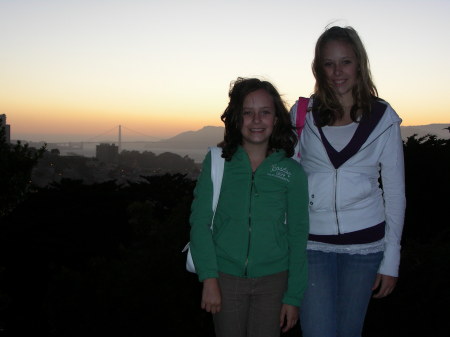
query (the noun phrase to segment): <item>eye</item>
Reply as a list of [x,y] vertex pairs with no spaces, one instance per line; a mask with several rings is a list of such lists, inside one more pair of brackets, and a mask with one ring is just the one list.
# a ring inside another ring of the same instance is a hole
[[331,67],[332,66],[332,62],[327,61],[327,62],[324,63],[324,67]]
[[348,65],[348,64],[352,64],[352,60],[345,60],[344,59],[343,64]]
[[272,114],[272,111],[268,110],[263,110],[260,112],[264,115],[268,115]]
[[249,110],[243,110],[242,114],[245,115],[250,115],[251,113],[251,111]]

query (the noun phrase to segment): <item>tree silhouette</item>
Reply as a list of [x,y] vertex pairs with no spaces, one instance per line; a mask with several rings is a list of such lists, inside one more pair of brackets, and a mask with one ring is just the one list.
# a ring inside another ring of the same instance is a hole
[[44,154],[45,146],[38,150],[31,148],[26,144],[22,145],[19,141],[14,146],[6,142],[5,128],[0,124],[0,218],[11,211],[19,202],[23,201],[30,189],[31,185],[31,173],[33,168],[37,163],[38,159]]
[[408,138],[404,144],[405,164],[406,194],[407,204],[405,218],[405,224],[402,242],[402,261],[400,267],[400,277],[395,291],[385,299],[379,300],[372,300],[367,315],[364,333],[365,337],[386,336],[447,336],[450,326],[445,309],[450,297],[450,291],[447,284],[450,276],[450,230],[448,224],[448,205],[450,205],[450,140],[439,139],[433,135],[428,135],[418,138],[414,135]]
[[434,135],[428,135],[417,138],[417,134],[407,138],[404,149],[405,157],[406,190],[407,200],[405,235],[407,237],[428,241],[437,235],[442,236],[444,231],[448,233],[448,224],[446,211],[450,202],[450,140],[446,139],[439,139]]

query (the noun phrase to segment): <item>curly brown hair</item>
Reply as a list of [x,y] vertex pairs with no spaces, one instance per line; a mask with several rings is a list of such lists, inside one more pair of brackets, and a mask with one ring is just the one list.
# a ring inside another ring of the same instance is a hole
[[236,151],[239,145],[242,145],[242,136],[241,131],[243,120],[243,104],[247,95],[255,91],[262,89],[266,91],[273,99],[277,121],[275,125],[269,141],[268,151],[275,151],[283,149],[288,157],[294,156],[294,149],[297,143],[297,138],[290,120],[288,111],[285,104],[277,90],[270,82],[261,80],[256,78],[245,78],[239,77],[230,84],[229,97],[230,99],[227,107],[221,116],[221,120],[223,121],[225,126],[224,139],[219,145],[223,150],[222,157],[229,161]]

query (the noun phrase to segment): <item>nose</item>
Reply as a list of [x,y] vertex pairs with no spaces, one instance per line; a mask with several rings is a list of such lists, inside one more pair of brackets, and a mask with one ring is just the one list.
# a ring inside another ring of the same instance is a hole
[[252,118],[253,116],[252,120],[253,118],[253,122],[257,123],[260,122],[261,118],[260,114],[258,112],[254,112]]
[[340,74],[342,71],[341,65],[338,64],[334,66],[334,74]]

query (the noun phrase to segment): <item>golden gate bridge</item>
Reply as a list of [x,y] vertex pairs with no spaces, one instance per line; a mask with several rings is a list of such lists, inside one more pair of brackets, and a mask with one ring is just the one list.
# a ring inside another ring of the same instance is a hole
[[109,143],[113,142],[111,139],[107,140],[95,140],[106,135],[111,134],[117,130],[117,141],[118,147],[120,152],[122,148],[122,129],[132,132],[141,136],[147,137],[147,140],[139,140],[142,141],[154,141],[160,141],[164,139],[146,134],[129,128],[122,125],[118,125],[109,130],[90,138],[85,141],[75,142],[56,142],[51,144],[56,146],[60,149],[69,150],[83,150],[85,144],[90,144]]

